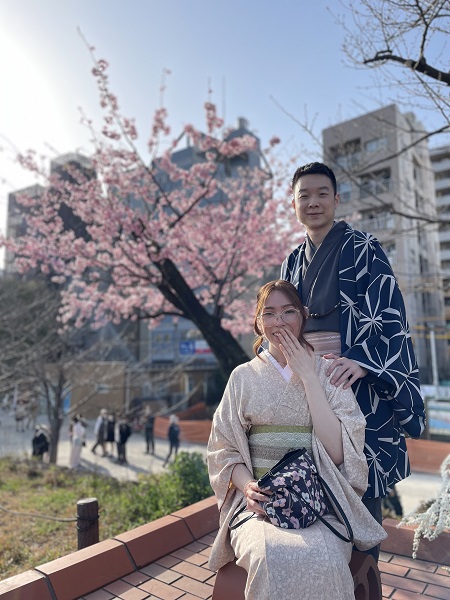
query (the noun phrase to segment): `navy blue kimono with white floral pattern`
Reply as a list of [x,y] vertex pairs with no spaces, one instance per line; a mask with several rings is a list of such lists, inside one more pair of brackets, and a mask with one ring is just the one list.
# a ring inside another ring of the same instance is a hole
[[[425,427],[424,403],[420,390],[418,369],[408,325],[403,298],[388,260],[377,239],[369,233],[358,231],[347,225],[339,262],[341,355],[350,358],[368,370],[368,375],[351,386],[367,421],[365,451],[369,467],[369,481],[365,497],[384,497],[394,484],[410,474],[404,431],[412,437],[420,437]],[[304,243],[291,253],[284,261],[281,271],[281,279],[288,280],[296,286],[302,297],[302,272]]]

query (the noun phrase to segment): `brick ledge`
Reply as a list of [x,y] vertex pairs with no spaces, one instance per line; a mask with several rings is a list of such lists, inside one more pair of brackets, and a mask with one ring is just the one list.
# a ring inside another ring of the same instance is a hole
[[[187,548],[211,544],[218,527],[219,516],[215,497],[210,497],[172,514],[79,551],[70,554],[0,582],[0,600],[77,600],[83,597],[110,598],[119,581],[132,583],[141,578],[143,573],[153,576],[154,570],[161,568],[155,561],[165,565],[169,554],[176,555],[183,561]],[[398,521],[385,518],[383,525],[389,536],[382,544],[382,551],[400,557],[411,557],[414,527],[397,528]],[[450,532],[444,532],[435,541],[421,540],[418,556],[424,562],[450,566]],[[211,577],[204,586],[208,592],[195,593],[195,597],[210,598],[215,575],[211,571]],[[141,592],[147,586],[152,598],[152,585],[164,585],[156,579],[141,585]],[[179,585],[186,585],[190,582],[183,576]],[[414,562],[420,570],[420,560]],[[184,594],[177,588],[178,596]],[[186,598],[194,597],[188,592]],[[179,576],[185,572],[179,569]],[[198,567],[189,565],[191,570]],[[200,568],[203,575],[206,569]]]
[[87,595],[122,577],[132,574],[144,566],[195,541],[217,530],[219,525],[219,517],[216,498],[213,496],[169,515],[84,549],[75,552],[0,582],[0,599],[5,600],[74,600]]
[[[413,542],[415,526],[407,526],[397,527],[399,521],[389,518],[383,520],[383,526],[389,536],[381,543],[381,550],[385,552],[403,556],[412,557]],[[417,555],[418,559],[446,566],[450,566],[450,531],[444,531],[434,540],[421,539]]]

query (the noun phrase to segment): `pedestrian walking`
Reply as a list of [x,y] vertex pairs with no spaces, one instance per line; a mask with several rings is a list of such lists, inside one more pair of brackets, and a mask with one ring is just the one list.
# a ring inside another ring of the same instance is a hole
[[27,408],[26,421],[25,425],[26,429],[35,429],[38,416],[39,412],[39,402],[35,396],[32,396],[28,403]]
[[121,464],[127,464],[126,451],[126,444],[132,432],[131,428],[126,415],[121,415],[117,424],[116,429],[116,438],[118,457],[117,462]]
[[72,420],[72,440],[70,458],[69,464],[69,468],[74,469],[79,468],[81,461],[81,454],[83,445],[85,445],[86,431],[86,427],[84,421],[80,415],[75,415]]
[[4,412],[8,413],[9,411],[10,405],[9,394],[5,394],[2,401],[2,408]]
[[169,452],[164,462],[163,466],[166,466],[172,454],[172,451],[174,451],[175,458],[177,456],[179,445],[179,438],[180,432],[178,416],[174,415],[170,415],[169,424],[168,434],[168,438],[170,446]]
[[116,420],[114,412],[110,412],[107,417],[106,438],[106,444],[109,445],[109,456],[114,457],[115,451],[115,436]]
[[24,400],[19,400],[16,405],[15,412],[16,432],[24,432],[25,428],[24,424],[27,413],[27,409],[26,404]]
[[144,413],[144,426],[146,445],[146,454],[150,454],[150,446],[151,448],[151,455],[154,455],[154,424],[155,418],[151,411],[150,407],[147,406]]
[[107,426],[107,420],[108,412],[106,408],[102,408],[99,415],[96,420],[94,426],[94,433],[96,437],[96,441],[91,450],[92,453],[96,454],[96,449],[99,445],[101,447],[103,452],[103,456],[106,456],[106,448]]
[[44,455],[48,452],[49,448],[49,439],[47,430],[42,426],[36,426],[35,429],[34,435],[32,439],[32,456],[41,462],[43,462]]

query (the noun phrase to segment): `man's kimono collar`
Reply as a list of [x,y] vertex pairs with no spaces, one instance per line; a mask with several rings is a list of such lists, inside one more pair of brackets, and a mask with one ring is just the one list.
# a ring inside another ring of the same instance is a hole
[[334,244],[344,235],[347,225],[344,220],[334,224],[322,242],[317,248],[307,234],[305,238],[305,258],[308,265],[314,256],[321,262],[320,258],[327,256]]

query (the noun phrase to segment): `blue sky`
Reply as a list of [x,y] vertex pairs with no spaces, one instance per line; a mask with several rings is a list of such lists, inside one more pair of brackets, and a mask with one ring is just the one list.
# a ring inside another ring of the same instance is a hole
[[[203,122],[203,105],[211,88],[211,97],[228,124],[234,124],[239,116],[245,116],[264,143],[274,134],[283,139],[285,153],[301,150],[305,162],[318,157],[319,150],[303,131],[273,102],[272,97],[288,111],[302,120],[308,115],[318,136],[322,128],[359,115],[393,101],[393,90],[376,88],[373,71],[353,69],[345,65],[341,46],[344,34],[327,7],[339,12],[339,3],[321,0],[127,0],[0,0],[0,147],[0,228],[3,228],[8,192],[35,183],[29,175],[20,171],[13,163],[13,149],[34,148],[50,156],[76,150],[89,153],[89,134],[80,124],[79,106],[96,121],[100,116],[94,79],[90,73],[92,61],[77,28],[96,49],[97,58],[105,58],[110,64],[111,83],[125,115],[136,117],[143,147],[151,117],[160,100],[160,86],[163,69],[171,69],[164,98],[174,133],[190,122],[200,127]],[[427,127],[433,127],[432,114],[419,115]]]

